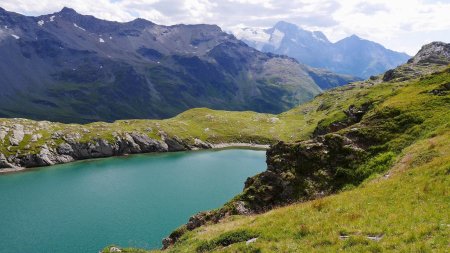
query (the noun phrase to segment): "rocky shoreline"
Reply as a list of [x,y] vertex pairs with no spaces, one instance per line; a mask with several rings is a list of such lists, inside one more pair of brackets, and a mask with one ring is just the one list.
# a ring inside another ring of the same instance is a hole
[[243,148],[262,149],[269,149],[270,147],[270,145],[263,144],[249,143],[224,143],[212,144],[210,143],[212,149],[216,149],[235,148]]
[[28,154],[21,156],[12,156],[6,157],[0,152],[0,174],[6,174],[25,171],[35,168],[68,163],[76,161],[97,158],[102,158],[135,154],[172,152],[183,151],[213,149],[240,148],[263,149],[268,149],[270,145],[251,143],[215,143],[204,142],[198,139],[194,139],[194,144],[189,144],[179,138],[163,136],[162,140],[156,140],[142,134],[133,133],[131,134],[125,134],[124,138],[118,137],[116,143],[110,143],[106,140],[101,139],[86,143],[81,143],[68,138],[66,142],[61,143],[57,148],[50,148],[44,145],[38,154]]

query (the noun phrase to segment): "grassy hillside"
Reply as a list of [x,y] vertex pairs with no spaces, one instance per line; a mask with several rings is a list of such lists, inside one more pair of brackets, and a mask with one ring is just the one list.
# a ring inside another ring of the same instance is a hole
[[[318,122],[332,114],[337,114],[351,104],[351,100],[337,104],[333,102],[338,97],[344,98],[351,97],[355,94],[361,94],[361,88],[371,84],[363,83],[334,90],[321,95],[312,101],[287,112],[278,115],[250,112],[237,112],[214,110],[204,108],[192,109],[166,120],[122,120],[111,123],[99,122],[81,125],[77,124],[66,124],[44,121],[36,121],[25,119],[0,119],[0,152],[6,156],[15,155],[38,154],[44,144],[50,148],[55,148],[69,137],[74,136],[80,136],[79,141],[83,143],[94,142],[99,139],[107,140],[111,143],[115,141],[115,136],[135,132],[144,134],[155,139],[161,139],[162,133],[179,138],[188,143],[193,143],[196,138],[211,143],[234,142],[249,142],[263,144],[271,144],[281,140],[290,141],[309,138]],[[9,140],[15,125],[22,125],[24,129],[24,137],[19,145],[11,145]],[[33,135],[42,136],[37,140],[31,142]]]
[[[425,138],[404,150],[388,173],[374,175],[356,189],[345,191],[336,195],[304,203],[297,204],[277,209],[261,215],[245,216],[233,216],[215,225],[205,226],[184,235],[179,242],[166,252],[207,252],[211,251],[226,252],[335,252],[343,250],[347,252],[382,252],[386,251],[405,252],[444,252],[449,249],[450,219],[447,211],[450,207],[450,155],[450,131],[446,130],[433,137]],[[234,234],[236,242],[226,247],[222,247],[225,237],[231,238]],[[251,238],[258,238],[256,242],[246,245],[245,241]]]
[[[146,135],[154,139],[160,140],[162,133],[172,136],[176,136],[189,143],[193,143],[196,138],[212,143],[231,142],[251,142],[263,144],[276,142],[278,140],[287,140],[299,137],[295,135],[289,135],[297,128],[296,123],[301,121],[298,117],[279,117],[275,115],[250,112],[239,112],[217,111],[205,109],[193,109],[167,120],[124,120],[111,123],[98,122],[84,125],[72,124],[65,124],[43,121],[39,122],[25,119],[0,119],[0,129],[3,133],[3,138],[0,138],[0,152],[6,156],[18,154],[38,154],[44,144],[51,148],[55,148],[69,136],[79,136],[79,141],[83,143],[93,142],[98,139],[107,140],[114,143],[116,135],[138,132]],[[11,145],[10,138],[13,134],[13,128],[18,125],[24,126],[24,137],[18,145]],[[38,140],[32,142],[33,136],[41,136]],[[286,118],[294,118],[293,122]]]
[[[348,181],[335,195],[276,209],[266,213],[247,216],[233,215],[227,216],[216,224],[210,223],[190,231],[180,228],[185,232],[167,252],[332,252],[342,250],[353,252],[382,252],[386,251],[407,252],[445,252],[450,242],[450,218],[446,210],[450,210],[450,68],[441,72],[406,81],[378,83],[364,82],[336,89],[316,97],[313,101],[277,116],[277,138],[287,140],[291,138],[307,139],[314,135],[331,132],[350,138],[356,146],[364,150],[364,158],[355,159],[358,163],[336,171]],[[242,195],[235,198],[252,202],[260,194],[268,193],[270,184],[260,188],[246,188]],[[285,145],[294,153],[306,147],[304,141]],[[266,137],[272,127],[263,124],[261,135]],[[171,120],[187,122],[188,113]],[[363,111],[360,119],[353,118],[359,111]],[[291,178],[297,174],[285,173],[284,177]],[[247,245],[246,240],[259,238],[254,242]],[[281,154],[272,159],[284,159]],[[248,125],[240,123],[245,130]],[[124,250],[135,253],[135,249]]]
[[[120,120],[112,123],[98,122],[87,124],[66,124],[44,121],[36,121],[25,119],[0,119],[0,152],[6,156],[15,155],[38,154],[44,144],[50,148],[55,148],[69,138],[79,136],[78,141],[85,143],[94,142],[99,139],[107,140],[111,143],[115,141],[115,136],[122,135],[126,133],[141,133],[155,139],[161,139],[161,134],[178,137],[187,143],[193,143],[196,138],[211,143],[234,142],[249,142],[263,144],[271,144],[281,141],[292,141],[309,139],[314,131],[318,123],[325,124],[324,119],[335,119],[345,117],[344,111],[352,104],[364,103],[356,98],[366,97],[373,100],[381,98],[391,91],[383,86],[370,92],[368,88],[373,86],[378,81],[367,81],[353,84],[332,90],[318,96],[313,100],[284,113],[278,115],[252,112],[237,112],[214,110],[204,108],[192,109],[182,113],[175,117],[164,120]],[[11,145],[9,140],[15,125],[22,125],[24,129],[24,137],[18,145]],[[396,84],[386,84],[394,89],[399,89]],[[34,134],[41,137],[35,141],[31,141]]]

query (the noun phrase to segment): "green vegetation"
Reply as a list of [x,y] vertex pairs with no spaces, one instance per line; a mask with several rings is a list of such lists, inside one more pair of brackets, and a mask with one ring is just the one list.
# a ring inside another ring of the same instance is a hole
[[238,230],[234,231],[231,231],[224,233],[220,235],[216,238],[212,240],[208,241],[203,241],[197,246],[196,251],[197,252],[208,252],[213,250],[219,247],[225,247],[236,243],[245,242],[253,238],[257,238],[259,235],[256,233],[245,230]]
[[[448,130],[445,134],[420,141],[405,151],[390,172],[389,177],[377,176],[355,189],[333,196],[309,202],[278,209],[262,215],[247,217],[235,217],[219,224],[200,228],[185,235],[186,238],[173,248],[173,252],[181,251],[188,252],[191,245],[195,245],[197,240],[202,240],[216,236],[227,231],[244,227],[258,232],[262,235],[253,246],[264,252],[323,252],[338,251],[344,249],[353,252],[381,252],[389,250],[400,252],[413,252],[446,251],[449,243],[449,217],[447,211],[450,207],[449,189],[450,181],[449,175],[450,167],[450,133]],[[413,165],[422,152],[431,149],[440,155],[417,167]],[[223,249],[223,252],[238,252],[238,245]],[[298,236],[299,232],[305,236]]]
[[[98,139],[103,139],[113,142],[114,138],[113,134],[129,133],[134,132],[143,133],[152,138],[161,139],[161,131],[170,136],[176,136],[188,143],[193,143],[195,138],[212,143],[233,142],[249,142],[263,144],[271,144],[281,141],[292,141],[309,139],[317,126],[318,122],[326,122],[336,118],[336,115],[343,115],[342,111],[347,109],[351,105],[358,106],[368,101],[379,99],[389,92],[384,88],[375,89],[369,95],[368,88],[374,83],[358,83],[339,88],[320,95],[310,102],[301,105],[287,112],[277,115],[246,111],[240,112],[213,110],[205,108],[191,109],[173,118],[164,120],[120,120],[112,123],[98,122],[83,125],[77,124],[68,124],[44,122],[22,119],[0,119],[0,132],[2,126],[11,129],[14,124],[22,124],[31,137],[34,134],[42,134],[42,138],[35,142],[30,142],[24,139],[20,146],[11,146],[9,142],[9,136],[0,141],[0,152],[6,155],[35,153],[39,153],[40,147],[44,144],[51,148],[62,142],[64,136],[81,135],[81,142],[93,142]],[[395,84],[388,84],[394,88]]]
[[[329,91],[318,96],[313,100],[284,113],[278,115],[249,112],[238,112],[220,111],[203,108],[189,110],[173,118],[165,120],[121,120],[113,123],[97,122],[83,125],[39,122],[22,119],[0,119],[0,126],[11,128],[15,124],[23,124],[31,137],[34,134],[42,134],[42,138],[35,142],[30,142],[25,138],[18,147],[13,146],[9,147],[8,134],[0,143],[0,152],[6,155],[15,154],[19,151],[23,153],[38,153],[43,144],[52,147],[61,142],[64,136],[77,134],[81,135],[81,141],[86,142],[102,139],[114,141],[113,133],[137,132],[147,134],[150,138],[161,139],[160,133],[164,132],[170,136],[176,136],[184,140],[188,143],[193,143],[195,138],[212,143],[231,142],[275,143],[280,140],[289,142],[309,139],[317,128],[326,128],[336,122],[347,121],[345,112],[351,106],[359,108],[366,104],[375,109],[371,110],[371,114],[363,117],[373,117],[373,121],[382,121],[393,117],[397,117],[393,123],[392,127],[408,127],[405,123],[429,119],[434,120],[441,118],[438,114],[442,114],[446,111],[425,113],[436,108],[444,108],[449,96],[435,95],[429,92],[441,88],[448,80],[449,72],[422,78],[422,80],[396,83],[384,83],[376,84],[376,81],[369,81],[352,84]],[[388,138],[385,130],[370,130],[376,128],[361,128],[359,133],[376,141],[379,138]],[[386,124],[388,131],[391,126]],[[58,136],[53,135],[60,132]]]
[[[165,120],[122,120],[112,123],[98,122],[82,125],[44,122],[22,119],[0,119],[0,131],[2,126],[10,128],[15,124],[23,124],[30,136],[34,134],[40,134],[44,136],[36,142],[30,142],[24,139],[20,146],[10,146],[9,141],[9,135],[0,141],[0,152],[7,156],[18,152],[24,154],[30,153],[32,154],[39,153],[41,145],[45,144],[49,147],[55,147],[62,142],[64,136],[81,135],[81,142],[93,142],[98,139],[104,139],[114,143],[113,133],[117,134],[134,132],[143,133],[152,138],[161,139],[160,133],[163,132],[170,136],[176,136],[188,143],[193,143],[195,138],[212,143],[233,142],[244,142],[264,144],[273,144],[280,140],[291,141],[309,138],[318,122],[325,117],[332,111],[338,111],[346,105],[335,105],[326,111],[316,110],[322,103],[334,100],[336,96],[347,94],[343,90],[339,89],[333,91],[295,109],[278,115],[250,112],[236,112],[213,110],[205,108],[191,109],[173,118]],[[53,133],[59,133],[56,137]]]
[[[344,113],[352,105],[358,109],[365,104],[371,104],[360,120],[336,130],[337,135],[325,135],[331,141],[336,141],[337,136],[347,136],[366,152],[360,163],[353,166],[341,168],[340,172],[354,181],[342,188],[338,194],[280,208],[261,214],[248,216],[234,215],[226,217],[216,224],[210,223],[183,234],[174,246],[170,247],[166,252],[334,252],[338,251],[359,252],[445,252],[450,242],[450,220],[447,212],[450,208],[450,95],[446,87],[450,80],[450,68],[444,71],[413,80],[375,84],[360,83],[326,92],[310,102],[277,116],[285,128],[276,128],[281,139],[290,140],[290,130],[297,134],[294,138],[302,140],[310,138],[318,124],[325,128],[334,123],[347,121],[348,113]],[[218,243],[219,238],[226,238],[238,231],[250,231],[259,238],[248,245],[243,238],[225,246]],[[285,146],[295,149],[305,144],[298,142]],[[291,178],[287,173],[282,177]]]
[[[391,168],[388,174],[375,174],[358,187],[338,194],[308,202],[296,204],[274,210],[260,215],[246,216],[232,216],[217,224],[204,226],[185,234],[176,245],[166,252],[194,252],[204,245],[233,231],[248,230],[260,235],[256,241],[248,245],[244,242],[238,242],[225,247],[213,247],[210,251],[227,252],[335,252],[339,251],[352,252],[444,252],[448,251],[450,218],[446,210],[450,210],[450,130],[440,131],[434,136],[420,140],[402,151]],[[434,153],[431,157],[424,158],[423,153]]]

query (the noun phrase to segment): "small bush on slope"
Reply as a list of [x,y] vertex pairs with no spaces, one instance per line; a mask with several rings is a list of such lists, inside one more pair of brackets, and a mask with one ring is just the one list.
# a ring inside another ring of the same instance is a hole
[[197,252],[208,252],[215,249],[219,247],[224,247],[237,243],[244,242],[253,238],[257,238],[259,234],[246,230],[238,230],[234,231],[230,231],[220,235],[216,238],[212,240],[208,241],[204,241],[199,244],[196,249]]

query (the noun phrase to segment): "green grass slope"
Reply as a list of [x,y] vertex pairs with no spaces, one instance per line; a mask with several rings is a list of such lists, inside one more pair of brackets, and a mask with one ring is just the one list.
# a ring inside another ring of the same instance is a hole
[[[98,122],[87,124],[67,124],[44,121],[36,121],[25,119],[0,119],[0,131],[5,132],[4,136],[0,135],[0,152],[6,156],[14,155],[38,154],[44,144],[50,148],[55,148],[69,136],[80,136],[80,143],[92,143],[99,139],[103,139],[113,143],[115,140],[114,136],[126,133],[141,133],[155,139],[161,139],[161,132],[171,136],[175,136],[187,143],[193,143],[196,138],[210,143],[241,142],[264,144],[271,144],[281,141],[292,141],[309,138],[313,132],[318,122],[332,114],[337,114],[349,104],[335,104],[336,97],[351,97],[353,93],[359,93],[362,86],[368,84],[357,84],[331,91],[319,96],[315,99],[292,110],[278,115],[252,112],[248,111],[238,112],[215,110],[204,108],[191,109],[172,118],[163,120],[120,120],[112,123]],[[23,125],[25,136],[19,145],[15,146],[10,143],[9,138],[12,134],[12,130],[16,124]],[[33,135],[43,136],[36,141],[31,141]]]
[[[448,212],[450,208],[450,130],[435,136],[424,139],[405,149],[387,174],[374,176],[355,189],[346,191],[339,194],[312,201],[280,208],[260,215],[246,216],[232,216],[217,224],[199,228],[184,235],[177,244],[166,252],[315,252],[335,252],[339,251],[352,252],[448,252],[450,229],[450,218]],[[223,245],[221,238],[232,235],[237,236],[230,245]],[[247,245],[246,241],[251,238],[258,238],[255,242]],[[131,248],[129,252],[134,252]]]
[[[238,112],[215,110],[204,108],[191,109],[172,118],[163,120],[120,120],[112,123],[98,122],[87,124],[67,124],[44,121],[37,121],[25,119],[0,119],[0,131],[4,132],[5,136],[0,135],[0,152],[6,156],[18,154],[22,155],[39,153],[43,144],[50,148],[55,148],[64,141],[64,137],[76,135],[80,136],[80,142],[85,143],[93,142],[98,139],[104,139],[114,143],[114,135],[133,132],[145,134],[152,138],[160,139],[162,131],[169,136],[176,136],[186,142],[191,143],[198,139],[212,143],[233,142],[247,142],[263,144],[271,144],[281,141],[292,141],[309,139],[313,133],[318,123],[324,124],[327,120],[345,117],[344,111],[351,105],[357,102],[356,98],[368,95],[368,87],[375,85],[376,81],[365,81],[367,82],[356,83],[332,90],[318,96],[314,99],[291,110],[277,115],[272,114],[249,112],[251,111]],[[13,127],[18,124],[23,125],[25,136],[18,146],[11,145],[9,138],[11,136]],[[390,91],[381,86],[377,91],[371,93],[369,98],[376,99],[383,96]],[[37,141],[30,141],[33,135],[42,135]],[[398,89],[397,85],[391,83],[392,89]]]
[[[319,131],[331,132],[350,137],[365,150],[367,158],[349,170],[338,170],[353,181],[333,195],[276,209],[263,214],[245,216],[235,215],[227,216],[216,224],[209,223],[191,231],[186,231],[167,252],[332,252],[340,251],[353,252],[445,252],[449,250],[450,226],[449,214],[450,204],[450,68],[442,71],[413,80],[379,83],[363,82],[332,90],[317,97],[310,102],[278,116],[280,128],[276,129],[279,139],[307,139]],[[360,119],[351,119],[348,112],[353,108],[366,108]],[[189,113],[171,120],[187,121]],[[300,148],[301,142],[289,144],[292,149]],[[245,243],[251,238],[258,238],[254,243]],[[135,249],[124,249],[125,252],[135,252]],[[244,190],[243,195],[253,197]],[[261,129],[271,131],[263,125]],[[268,132],[261,132],[263,136]]]

